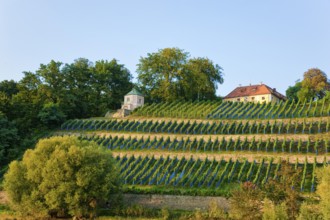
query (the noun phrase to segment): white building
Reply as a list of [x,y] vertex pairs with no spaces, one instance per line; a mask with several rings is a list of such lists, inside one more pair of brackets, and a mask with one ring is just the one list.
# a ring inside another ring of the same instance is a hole
[[137,108],[144,105],[144,97],[137,89],[133,88],[128,94],[126,94],[124,98],[124,102],[121,109],[124,109],[132,111]]

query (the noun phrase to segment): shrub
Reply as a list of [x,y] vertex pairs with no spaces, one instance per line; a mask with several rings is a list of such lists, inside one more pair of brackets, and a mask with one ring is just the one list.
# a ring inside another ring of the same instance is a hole
[[270,200],[266,198],[264,201],[263,214],[262,219],[265,220],[276,220],[276,216],[275,207],[274,203]]
[[93,213],[102,202],[109,200],[111,194],[117,192],[120,187],[118,176],[119,173],[111,154],[110,151],[100,148],[97,144],[85,141],[81,141],[74,137],[54,137],[47,139],[40,140],[35,149],[26,151],[23,157],[22,161],[14,161],[10,164],[8,172],[5,174],[4,185],[4,189],[8,194],[11,208],[23,215],[30,215],[36,217],[44,217],[52,215],[57,216],[70,215],[80,217]]
[[288,213],[287,206],[285,202],[283,202],[280,204],[275,206],[276,219],[285,220],[289,219]]
[[277,174],[276,178],[269,179],[263,188],[266,198],[270,199],[276,206],[276,210],[282,207],[284,211],[284,205],[287,212],[288,219],[295,219],[299,212],[299,207],[301,198],[299,184],[300,170],[296,170],[290,165],[288,161],[281,161],[281,167]]
[[168,220],[170,216],[170,214],[167,208],[162,208],[161,211],[161,215],[164,220]]
[[308,202],[304,202],[301,204],[300,211],[299,215],[297,219],[298,220],[313,220],[322,219],[320,214],[318,206],[314,204],[309,204]]
[[207,210],[208,217],[207,215],[208,219],[226,219],[228,218],[227,214],[224,209],[221,208],[216,201],[217,200],[213,200],[209,203],[208,212]]
[[320,196],[320,211],[322,214],[324,219],[330,219],[330,189],[329,185],[330,179],[330,167],[329,165],[321,169],[317,172],[317,176],[319,180],[320,179],[317,189],[316,193]]
[[236,219],[244,219],[249,220],[261,219],[262,217],[262,210],[261,212],[262,206],[263,194],[261,190],[254,184],[251,182],[246,182],[241,185],[241,189],[234,191],[230,200],[230,208],[229,213],[231,218]]

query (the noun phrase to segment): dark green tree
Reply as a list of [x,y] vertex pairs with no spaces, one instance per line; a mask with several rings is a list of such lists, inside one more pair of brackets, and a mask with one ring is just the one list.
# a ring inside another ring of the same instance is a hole
[[210,100],[216,98],[216,91],[218,83],[222,84],[223,82],[222,71],[221,73],[222,68],[218,65],[213,63],[212,61],[207,58],[194,58],[189,60],[185,66],[186,74],[184,80],[182,80],[184,90],[186,90],[184,93],[186,100]]
[[210,60],[206,58],[197,58],[189,59],[189,53],[179,48],[164,48],[155,53],[148,53],[146,57],[141,57],[137,69],[138,75],[138,79],[142,92],[147,96],[146,98],[153,101],[167,101],[182,100],[215,99],[215,92],[218,83],[223,83],[221,68]]
[[3,167],[1,166],[5,165],[13,159],[18,156],[18,148],[19,138],[18,134],[17,129],[14,124],[14,123],[10,122],[4,114],[0,111],[0,167],[0,171],[2,171]]
[[9,80],[5,80],[0,82],[0,92],[6,93],[5,94],[9,97],[10,97],[15,94],[18,93],[19,89],[18,91],[17,83],[16,82],[12,80],[8,81]]
[[38,115],[38,117],[43,124],[49,128],[54,128],[58,126],[62,123],[63,123],[66,117],[59,107],[59,103],[55,104],[51,102],[46,104],[45,104],[41,110]]
[[94,97],[92,97],[96,102],[94,107],[95,111],[95,115],[104,115],[108,109],[117,109],[121,107],[121,102],[123,101],[123,97],[132,89],[133,85],[131,82],[132,77],[129,71],[123,64],[119,64],[114,58],[113,60],[109,61],[104,60],[96,61],[94,66],[92,70],[94,75],[92,83],[92,87],[94,88]]
[[132,88],[132,84],[130,81],[132,77],[129,71],[122,64],[118,64],[116,60],[108,61],[97,61],[95,65],[86,59],[81,58],[70,64],[66,64],[63,68],[62,72],[66,83],[64,87],[67,95],[63,98],[63,102],[60,103],[66,115],[70,118],[78,118],[104,115],[109,109],[115,109],[119,108],[125,94]]
[[181,49],[175,48],[167,48],[159,50],[157,53],[148,53],[147,57],[141,57],[138,66],[137,70],[138,74],[138,79],[142,86],[143,90],[150,99],[157,101],[173,101],[183,96],[180,93],[179,85],[183,77],[184,73],[184,67],[187,61],[189,54]]
[[301,90],[302,86],[302,82],[299,82],[299,81],[293,86],[289,86],[289,87],[286,91],[286,96],[289,100],[293,100],[297,102],[299,100],[298,96],[298,92]]
[[42,82],[39,77],[35,74],[31,72],[24,72],[25,76],[18,84],[19,93],[13,95],[11,100],[12,106],[12,111],[10,120],[14,120],[19,131],[20,135],[26,135],[32,132],[35,128],[39,127],[41,123],[37,116],[43,105],[45,103],[46,97],[41,89]]
[[132,90],[131,75],[127,68],[123,65],[118,63],[115,59],[108,61],[104,60],[96,61],[95,65],[87,59],[81,58],[69,64],[53,61],[47,64],[41,64],[38,70],[34,72],[24,72],[24,77],[19,82],[9,81],[4,81],[0,82],[0,111],[3,112],[7,120],[15,124],[20,142],[15,145],[10,141],[7,148],[21,153],[27,148],[34,145],[37,140],[51,129],[59,125],[65,118],[69,119],[76,118],[85,118],[95,116],[102,116],[110,109],[115,109],[119,108],[125,94]]
[[40,85],[42,91],[48,102],[59,103],[61,103],[67,95],[67,90],[66,86],[67,80],[65,76],[62,72],[61,68],[63,64],[60,62],[56,62],[52,60],[51,60],[49,64],[45,65],[46,64],[41,64],[35,75],[40,78],[42,82],[41,87]]

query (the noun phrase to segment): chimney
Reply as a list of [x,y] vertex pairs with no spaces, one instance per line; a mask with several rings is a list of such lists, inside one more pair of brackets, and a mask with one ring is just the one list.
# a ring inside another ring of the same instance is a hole
[[276,88],[273,88],[273,91],[276,92]]

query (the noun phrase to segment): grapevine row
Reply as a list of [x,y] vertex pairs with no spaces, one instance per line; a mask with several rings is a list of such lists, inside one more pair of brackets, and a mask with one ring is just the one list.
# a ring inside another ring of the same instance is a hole
[[330,116],[330,103],[324,99],[317,101],[313,101],[313,100],[301,102],[288,101],[276,103],[254,103],[250,102],[246,103],[242,102],[222,102],[214,101],[190,102],[178,101],[170,103],[160,103],[158,104],[154,103],[150,105],[147,104],[139,108],[132,113],[135,116],[159,117],[182,118],[197,118],[204,119],[202,118],[213,119],[272,119],[293,118],[316,117],[321,117]]
[[100,145],[112,150],[154,150],[177,151],[200,152],[226,152],[231,151],[238,152],[236,151],[264,152],[309,153],[313,153],[317,155],[329,153],[330,147],[329,139],[318,139],[314,141],[310,140],[304,141],[301,139],[296,140],[292,139],[286,139],[280,140],[276,138],[273,139],[269,138],[266,140],[260,139],[256,140],[254,136],[250,141],[245,135],[245,138],[238,137],[235,141],[231,138],[218,138],[213,139],[209,138],[208,140],[192,138],[174,138],[172,141],[169,137],[165,139],[163,137],[157,138],[144,137],[138,138],[129,136],[128,138],[113,136],[106,137],[94,136],[90,137],[82,136],[80,138],[98,143]]
[[[231,160],[227,161],[223,160],[218,161],[214,159],[212,160],[207,159],[203,160],[199,159],[195,160],[191,158],[187,159],[183,157],[181,159],[168,157],[166,158],[142,157],[135,158],[134,156],[129,157],[125,156],[116,158],[119,164],[121,176],[125,184],[130,185],[157,185],[181,187],[208,188],[217,188],[222,187],[227,184],[249,181],[259,185],[265,184],[269,178],[276,178],[280,169],[280,161],[274,165],[272,158],[269,162],[262,159],[258,164],[256,161],[250,162],[246,160]],[[302,169],[300,181],[301,191],[315,191],[315,170],[317,166],[322,166],[322,164],[317,164],[316,160],[310,164],[306,162],[302,164],[297,163],[292,166],[296,169]]]
[[315,121],[291,121],[287,122],[279,121],[233,121],[217,121],[209,122],[183,121],[179,122],[175,120],[167,121],[159,121],[145,120],[141,121],[137,120],[121,120],[111,119],[113,120],[99,119],[94,120],[90,119],[79,119],[69,120],[62,124],[61,129],[69,131],[91,131],[100,130],[120,132],[160,133],[185,134],[313,134],[329,132],[330,130],[330,117],[326,119]]

